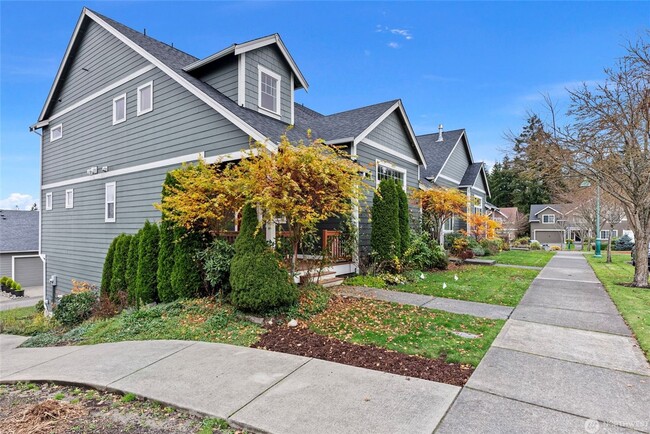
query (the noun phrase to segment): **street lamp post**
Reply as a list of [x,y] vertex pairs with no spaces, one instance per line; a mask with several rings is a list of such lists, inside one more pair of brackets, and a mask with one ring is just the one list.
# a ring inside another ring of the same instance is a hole
[[[601,250],[600,227],[600,186],[598,182],[596,190],[596,234],[597,236],[595,242],[595,251],[594,258],[602,258]],[[580,185],[580,187],[590,187],[591,183],[587,180],[584,180]]]

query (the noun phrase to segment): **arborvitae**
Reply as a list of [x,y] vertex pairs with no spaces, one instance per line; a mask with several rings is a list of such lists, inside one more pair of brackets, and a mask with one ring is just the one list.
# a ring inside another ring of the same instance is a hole
[[136,284],[137,301],[147,304],[157,300],[157,270],[158,260],[159,232],[158,227],[155,223],[151,223],[147,220],[143,228],[139,243],[139,253]]
[[171,275],[171,287],[173,292],[172,296],[176,298],[189,298],[198,296],[203,283],[201,266],[195,255],[201,244],[196,234],[189,233],[182,228],[174,228],[173,258],[173,265]]
[[408,248],[410,243],[409,211],[408,198],[402,186],[401,182],[396,182],[396,190],[398,194],[399,204],[399,223],[400,245],[400,257],[402,257]]
[[103,269],[101,285],[101,291],[106,293],[110,293],[110,289],[111,285],[113,264],[114,255],[118,238],[116,236],[111,243],[106,254]]
[[[158,260],[157,281],[157,289],[159,301],[167,302],[175,300],[177,296],[172,288],[171,277],[174,264],[174,226],[172,222],[168,220],[166,215],[163,212],[160,228],[160,240]],[[165,179],[162,190],[162,201],[170,194],[165,187],[171,187],[177,184],[176,180],[170,172],[168,172]]]
[[127,291],[127,286],[126,273],[129,249],[132,237],[131,235],[122,234],[117,237],[117,242],[114,254],[112,272],[112,277],[110,287],[110,296],[114,299],[118,299],[118,293]]
[[391,260],[399,255],[400,247],[399,201],[397,191],[396,183],[391,180],[382,180],[379,185],[378,192],[374,194],[373,200],[371,220],[371,248],[378,260]]
[[231,264],[230,280],[231,288],[231,303],[240,309],[257,312],[267,311],[276,307],[296,303],[298,294],[294,284],[290,282],[288,272],[281,266],[277,255],[267,246],[262,230],[255,234],[258,221],[256,211],[248,204],[243,211],[240,233],[235,243],[235,255]]
[[137,272],[139,257],[139,242],[142,231],[141,229],[139,232],[133,235],[129,246],[129,250],[127,259],[126,278],[128,300],[129,304],[135,304],[137,299],[137,290],[136,286],[137,278]]

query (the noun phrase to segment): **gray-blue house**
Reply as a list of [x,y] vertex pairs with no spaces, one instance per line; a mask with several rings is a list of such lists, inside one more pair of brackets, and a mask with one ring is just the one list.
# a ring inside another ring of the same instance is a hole
[[[368,167],[369,181],[375,183],[384,178],[396,178],[406,189],[419,187],[419,170],[427,165],[400,100],[396,100],[326,116],[294,102],[294,93],[309,86],[278,34],[231,46],[203,59],[199,59],[84,7],[37,123],[31,129],[41,130],[42,176],[41,196],[42,212],[40,253],[44,256],[47,280],[54,282],[57,295],[69,291],[72,278],[98,284],[108,244],[121,232],[136,232],[146,219],[157,221],[161,214],[151,205],[160,200],[161,185],[167,172],[185,162],[195,161],[201,156],[208,161],[240,159],[251,139],[262,142],[273,151],[280,136],[292,125],[288,135],[291,140],[304,139],[308,129],[329,143],[347,147],[360,163]],[[369,243],[368,212],[362,209],[359,216],[360,250],[366,251]],[[351,262],[338,268],[337,273],[354,272],[358,264]],[[53,298],[53,285],[47,283],[47,299]]]

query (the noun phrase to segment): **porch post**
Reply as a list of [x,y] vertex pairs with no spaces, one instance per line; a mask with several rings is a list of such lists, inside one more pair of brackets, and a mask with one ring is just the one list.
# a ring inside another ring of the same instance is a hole
[[359,249],[360,251],[359,242],[360,244],[359,221],[359,207],[357,201],[353,199],[352,213],[352,217],[351,215],[353,226],[354,224],[357,239],[354,250],[352,253],[352,262],[353,262],[357,272],[358,272],[359,268],[360,254]]

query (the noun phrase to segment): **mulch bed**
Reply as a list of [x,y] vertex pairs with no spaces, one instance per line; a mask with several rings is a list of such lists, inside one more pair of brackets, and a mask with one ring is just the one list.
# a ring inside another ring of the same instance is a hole
[[373,346],[352,344],[314,333],[304,326],[291,328],[286,325],[279,325],[267,326],[268,330],[253,347],[274,351],[310,357],[390,373],[460,386],[465,384],[475,369],[469,366],[447,363],[443,358],[433,359],[405,354]]

